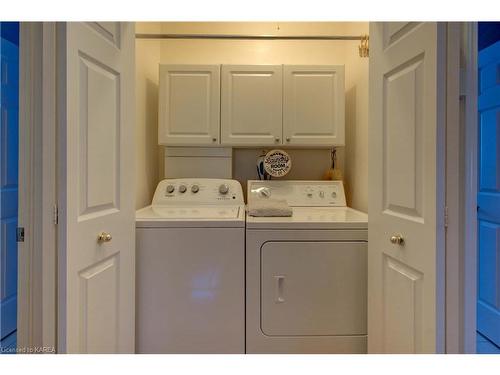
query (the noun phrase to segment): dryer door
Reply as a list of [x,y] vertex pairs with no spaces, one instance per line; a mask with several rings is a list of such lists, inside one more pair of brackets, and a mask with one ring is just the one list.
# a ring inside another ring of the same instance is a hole
[[271,241],[264,244],[261,249],[261,327],[264,334],[271,336],[347,335],[365,335],[367,331],[367,242],[275,242]]

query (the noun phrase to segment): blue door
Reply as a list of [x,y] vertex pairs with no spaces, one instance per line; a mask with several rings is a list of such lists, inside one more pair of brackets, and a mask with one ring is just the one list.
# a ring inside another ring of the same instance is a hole
[[2,23],[0,24],[1,32],[1,44],[0,79],[1,83],[0,94],[1,99],[0,118],[1,131],[0,136],[0,251],[0,328],[2,353],[7,352],[6,348],[12,347],[15,343],[17,324],[17,249],[16,234],[18,210],[18,102],[19,70],[18,45],[19,27],[18,23]]
[[478,207],[478,232],[479,242],[477,322],[477,331],[500,347],[500,41],[482,50],[479,54],[479,99],[478,103],[479,115],[479,140]]

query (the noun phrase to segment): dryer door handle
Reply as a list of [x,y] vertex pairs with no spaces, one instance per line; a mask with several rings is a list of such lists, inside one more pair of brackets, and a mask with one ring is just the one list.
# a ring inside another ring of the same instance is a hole
[[281,303],[285,302],[284,295],[284,286],[285,276],[283,275],[276,275],[274,276],[275,282],[275,303]]

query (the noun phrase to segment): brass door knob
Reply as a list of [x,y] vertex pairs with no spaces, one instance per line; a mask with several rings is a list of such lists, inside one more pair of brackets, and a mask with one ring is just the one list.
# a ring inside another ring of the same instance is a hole
[[390,241],[392,244],[403,245],[404,243],[404,237],[403,239],[402,235],[398,234],[399,235],[394,235],[390,237]]
[[104,232],[101,232],[98,236],[97,241],[100,243],[106,242],[110,242],[112,239],[112,235],[108,233]]

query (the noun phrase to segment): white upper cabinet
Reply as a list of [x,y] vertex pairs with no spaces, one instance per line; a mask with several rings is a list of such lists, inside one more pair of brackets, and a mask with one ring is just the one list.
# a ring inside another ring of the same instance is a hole
[[260,146],[278,144],[282,144],[282,65],[222,65],[221,131],[222,144],[235,146],[242,145],[247,146],[251,145]]
[[220,65],[160,65],[159,90],[159,127],[158,138],[159,144],[168,145],[214,145],[219,144],[220,114]]
[[284,145],[304,147],[311,146],[340,146],[345,144],[344,103],[344,66],[246,65],[222,65],[222,74],[220,65],[160,65],[159,94],[159,144],[168,145],[199,146],[215,145],[236,146],[257,146]]
[[305,146],[321,146],[344,145],[345,141],[344,134],[344,114],[345,110],[344,97],[344,66],[290,66],[284,65],[283,129],[284,145]]

